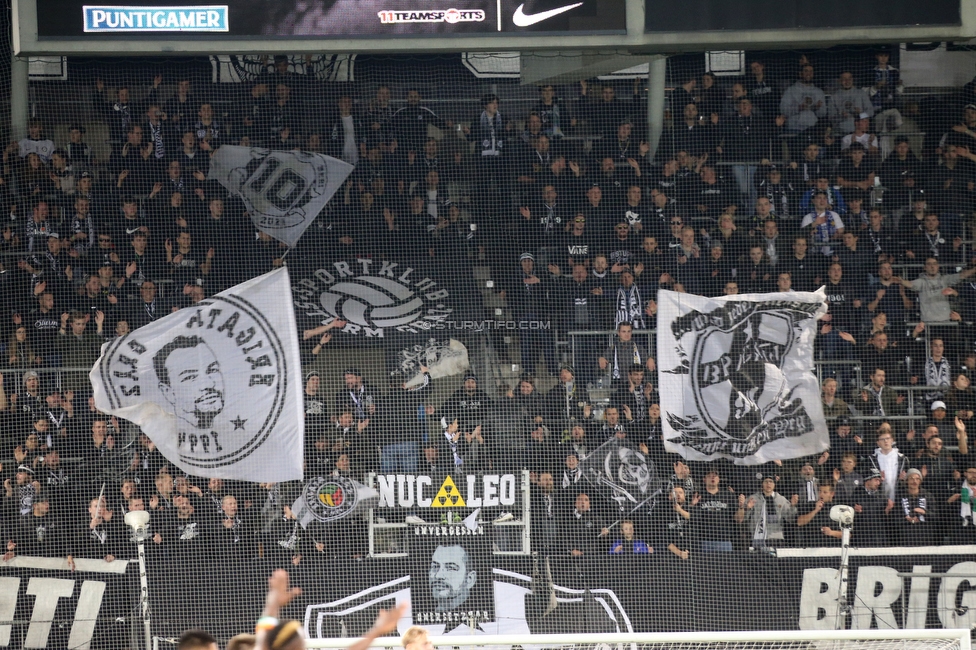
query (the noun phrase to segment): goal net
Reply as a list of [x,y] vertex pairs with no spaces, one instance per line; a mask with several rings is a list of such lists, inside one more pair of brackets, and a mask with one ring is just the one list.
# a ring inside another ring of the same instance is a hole
[[[472,637],[468,636],[430,637],[435,648],[494,648],[499,650],[510,648],[539,648],[568,650],[630,648],[644,650],[920,650],[971,650],[970,630],[921,630],[864,630],[801,632],[722,632],[704,633],[569,635],[564,634],[523,636],[515,635]],[[345,648],[351,639],[315,639],[305,642],[308,648]],[[400,646],[397,639],[376,639],[372,647],[396,648]]]

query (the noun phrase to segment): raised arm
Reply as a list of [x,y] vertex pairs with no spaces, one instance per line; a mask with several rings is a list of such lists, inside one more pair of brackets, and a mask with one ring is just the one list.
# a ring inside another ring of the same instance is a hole
[[[915,290],[912,282],[904,279],[899,276],[892,276],[891,280],[899,284],[907,289]],[[976,271],[976,267],[974,267],[973,271]]]
[[278,625],[277,617],[280,612],[281,608],[285,606],[301,593],[301,589],[297,587],[289,587],[289,574],[284,569],[275,569],[268,580],[268,591],[265,606],[256,626],[255,650],[269,650],[266,642],[268,633]]
[[379,614],[371,629],[363,637],[347,648],[347,650],[367,650],[375,639],[382,637],[396,629],[399,619],[406,613],[409,603],[402,602],[394,608],[390,610],[380,610]]

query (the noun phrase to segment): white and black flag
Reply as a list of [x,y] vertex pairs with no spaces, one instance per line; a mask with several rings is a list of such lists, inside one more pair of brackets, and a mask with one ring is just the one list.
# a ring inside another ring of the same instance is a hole
[[405,378],[404,385],[408,388],[416,388],[424,382],[420,371],[421,366],[427,367],[429,376],[434,379],[457,375],[469,369],[470,365],[466,346],[454,338],[440,340],[429,337],[426,341],[406,346],[397,352],[397,366],[390,376]]
[[814,293],[804,292],[741,295],[712,298],[660,290],[658,297],[658,362],[665,449],[691,460],[705,461],[724,458],[745,466],[805,456],[827,450],[830,441],[822,409],[819,386],[813,371],[813,351],[818,319],[827,312],[823,290]]
[[124,418],[140,426],[167,460],[192,475],[259,482],[280,482],[302,478],[304,427],[301,370],[297,333],[287,270],[282,268],[250,280],[162,318],[104,345],[99,359],[90,373],[96,407],[102,412]]
[[637,449],[616,438],[612,437],[591,452],[579,464],[584,478],[596,493],[602,494],[614,515],[623,517],[642,507],[648,508],[661,493],[661,478],[657,474],[657,470],[653,461]]
[[218,148],[212,157],[208,179],[215,180],[242,199],[255,227],[292,248],[353,170],[353,166],[345,162],[322,154],[297,151],[274,151],[262,148],[224,145]]
[[327,524],[350,516],[374,505],[378,500],[379,493],[375,489],[343,476],[320,476],[312,479],[306,483],[301,494],[292,504],[291,509],[299,523],[306,529],[313,523]]

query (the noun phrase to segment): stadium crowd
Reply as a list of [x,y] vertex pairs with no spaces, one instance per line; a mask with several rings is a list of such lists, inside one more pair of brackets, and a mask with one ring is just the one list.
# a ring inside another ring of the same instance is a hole
[[[484,291],[503,301],[517,323],[550,322],[551,329],[522,329],[517,359],[496,340],[500,362],[519,364],[524,376],[493,400],[474,374],[443,404],[431,400],[429,375],[417,389],[371,385],[356,367],[345,370],[339,392],[326,396],[316,359],[345,325],[341,320],[303,331],[307,475],[361,478],[366,471],[432,475],[531,470],[533,546],[542,553],[568,555],[706,551],[835,544],[840,531],[828,515],[831,503],[851,504],[858,511],[855,545],[972,543],[976,461],[966,438],[975,410],[976,249],[971,245],[976,181],[976,90],[965,87],[955,125],[941,133],[919,132],[887,49],[868,64],[827,77],[805,59],[788,78],[767,76],[764,60],[752,60],[746,75],[721,84],[712,73],[681,78],[669,95],[668,123],[656,153],[647,142],[646,98],[637,83],[627,99],[613,83],[539,88],[538,102],[525,114],[510,114],[496,95],[485,93],[476,112],[455,122],[432,111],[416,88],[395,84],[339,93],[327,113],[316,104],[317,82],[292,71],[286,58],[250,81],[233,111],[216,111],[205,86],[188,78],[155,76],[148,90],[95,83],[96,108],[110,135],[111,155],[98,160],[81,124],[71,124],[65,144],[47,137],[53,125],[32,120],[28,137],[4,149],[0,201],[10,209],[0,242],[0,283],[5,374],[0,379],[0,459],[4,457],[2,535],[6,554],[117,558],[135,553],[121,518],[129,509],[153,510],[150,552],[178,563],[188,557],[265,557],[292,564],[364,555],[363,522],[341,521],[326,536],[306,534],[290,509],[302,484],[237,484],[182,475],[132,425],[96,410],[84,369],[95,364],[101,344],[284,263],[297,272],[334,259],[397,259],[427,269],[467,305],[487,314]],[[815,289],[824,285],[830,311],[818,326],[817,356],[824,364],[823,404],[831,432],[830,450],[814,458],[743,468],[722,463],[690,464],[663,449],[654,347],[634,333],[654,328],[658,288],[712,296]],[[325,153],[355,164],[355,173],[292,251],[254,227],[241,201],[208,177],[210,155],[225,143]],[[657,506],[618,523],[585,481],[579,463],[610,437],[650,458],[664,489]],[[555,342],[575,330],[607,330],[606,345],[579,345],[575,359],[560,358]],[[586,387],[601,380],[613,388],[608,402],[591,400]],[[493,287],[478,287],[473,267],[489,266]],[[544,395],[534,378],[536,366],[556,384]],[[139,441],[117,450],[122,438]]]

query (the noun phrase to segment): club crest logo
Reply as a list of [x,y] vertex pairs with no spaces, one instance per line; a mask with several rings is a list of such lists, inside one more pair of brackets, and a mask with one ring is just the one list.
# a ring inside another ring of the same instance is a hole
[[323,523],[327,523],[344,517],[356,507],[358,491],[355,483],[348,478],[331,476],[329,477],[317,477],[311,480],[306,484],[303,494],[303,499],[308,513],[316,520]]
[[338,318],[347,322],[342,332],[369,337],[383,337],[386,329],[392,329],[401,332],[416,333],[430,330],[435,322],[446,320],[453,312],[449,292],[414,268],[387,260],[358,259],[353,261],[341,261],[333,263],[330,268],[320,268],[306,278],[293,283],[293,292],[297,311],[316,324],[326,324]]

